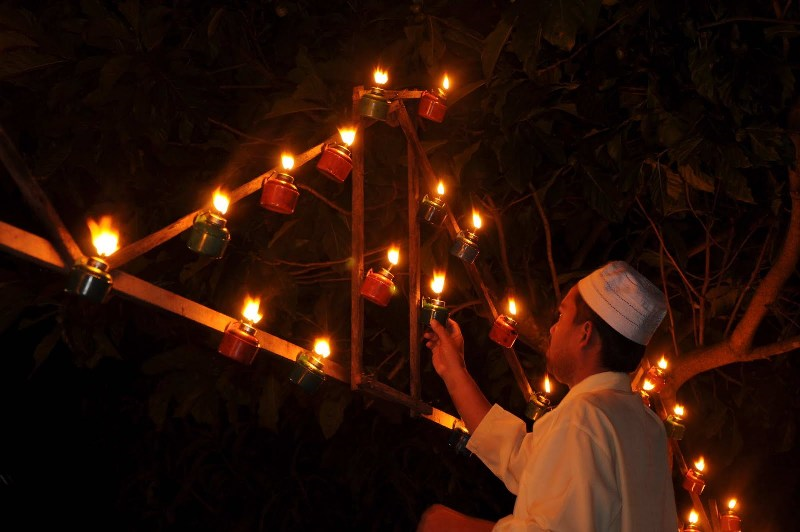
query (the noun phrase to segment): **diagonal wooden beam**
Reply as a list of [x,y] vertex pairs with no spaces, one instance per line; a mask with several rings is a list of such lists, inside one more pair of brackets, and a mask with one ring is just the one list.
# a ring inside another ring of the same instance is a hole
[[26,202],[36,215],[44,224],[54,241],[60,256],[66,263],[71,265],[83,259],[84,255],[66,227],[44,192],[34,178],[17,149],[2,127],[0,127],[0,156],[9,173],[21,191]]
[[[417,154],[417,159],[428,190],[435,190],[437,182],[436,176],[404,105],[400,101],[397,110],[397,116],[400,126],[404,131],[411,146]],[[505,357],[519,388],[527,400],[532,396],[533,391],[521,365],[514,349],[503,348]],[[466,270],[471,281],[476,290],[483,298],[493,317],[497,318],[498,312],[488,289],[474,264],[465,264]],[[450,208],[446,206],[447,211],[446,226],[451,238],[455,238],[457,234],[461,230]]]
[[[107,259],[111,269],[117,268],[173,238],[192,226],[194,220],[197,215],[208,208],[204,207],[186,215],[165,227],[145,237],[122,248]],[[263,180],[279,170],[278,166],[274,167],[249,181],[232,191],[229,196],[231,205],[260,190]],[[298,155],[294,159],[295,168],[301,167],[320,154],[325,144],[338,140],[338,134],[330,137],[323,142]]]

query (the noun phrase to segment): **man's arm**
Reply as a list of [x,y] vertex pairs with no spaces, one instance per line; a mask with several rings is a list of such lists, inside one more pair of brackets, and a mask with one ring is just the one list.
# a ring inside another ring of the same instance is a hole
[[424,512],[418,525],[417,532],[490,532],[496,523],[466,515],[439,504],[434,504]]
[[473,432],[478,426],[490,409],[491,405],[467,370],[464,361],[463,338],[458,324],[449,318],[447,330],[437,320],[431,320],[430,326],[431,330],[425,332],[426,345],[432,352],[432,359],[435,369],[443,380],[458,412],[465,424],[468,431]]

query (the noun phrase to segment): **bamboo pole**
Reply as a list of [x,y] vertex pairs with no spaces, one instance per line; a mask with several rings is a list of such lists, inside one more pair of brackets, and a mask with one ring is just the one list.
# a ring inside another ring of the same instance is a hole
[[12,178],[20,189],[27,204],[44,224],[56,245],[59,254],[66,264],[71,265],[83,259],[84,255],[54,208],[43,190],[34,178],[17,149],[2,127],[0,127],[0,157]]

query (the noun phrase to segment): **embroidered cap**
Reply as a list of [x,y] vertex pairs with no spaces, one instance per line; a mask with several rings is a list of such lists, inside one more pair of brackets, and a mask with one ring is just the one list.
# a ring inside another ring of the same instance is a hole
[[666,313],[665,298],[663,293],[650,281],[624,261],[613,261],[596,270],[578,282],[578,290],[589,307],[615,330],[632,341],[645,346],[662,321]]

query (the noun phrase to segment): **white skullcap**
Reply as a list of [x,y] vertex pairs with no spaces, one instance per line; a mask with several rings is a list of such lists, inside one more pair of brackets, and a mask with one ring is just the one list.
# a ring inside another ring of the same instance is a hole
[[584,300],[592,310],[615,330],[632,341],[645,346],[662,321],[666,313],[665,298],[663,293],[650,281],[624,261],[613,261],[596,270],[578,282],[578,290]]

